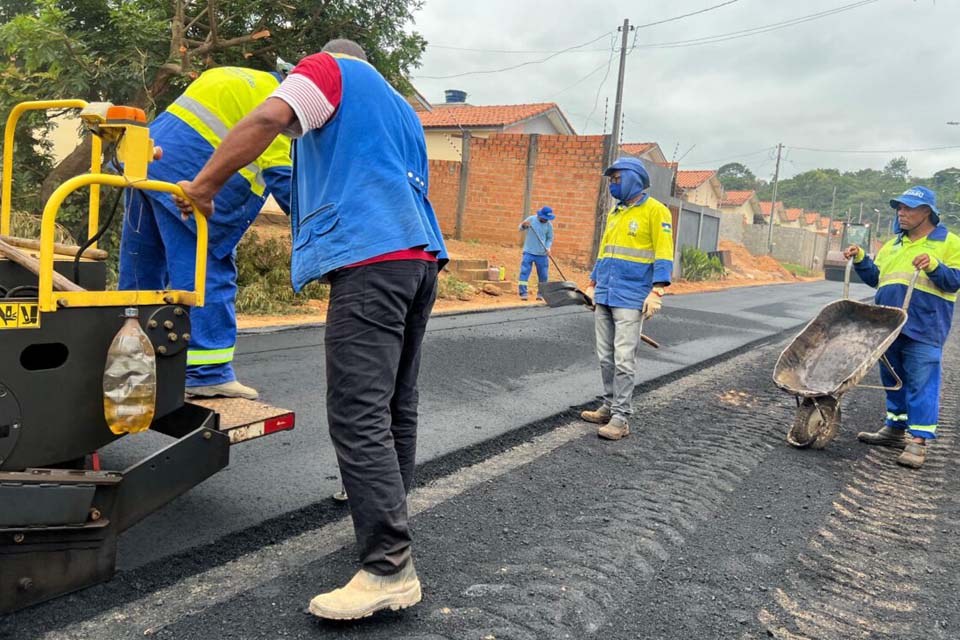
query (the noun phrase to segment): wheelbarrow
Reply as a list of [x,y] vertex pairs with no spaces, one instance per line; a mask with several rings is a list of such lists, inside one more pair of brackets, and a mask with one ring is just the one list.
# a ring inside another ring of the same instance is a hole
[[[867,304],[849,299],[850,277],[853,263],[850,259],[846,266],[842,299],[828,304],[819,313],[791,342],[780,355],[774,368],[773,379],[777,386],[796,397],[797,413],[787,437],[788,443],[796,447],[822,449],[828,445],[838,433],[841,422],[841,400],[844,393],[857,386],[886,390],[899,390],[903,383],[884,354],[898,336],[908,317],[907,309],[919,275],[919,269],[913,274],[902,307],[895,307]],[[896,382],[893,387],[859,384],[878,360],[887,368]]]

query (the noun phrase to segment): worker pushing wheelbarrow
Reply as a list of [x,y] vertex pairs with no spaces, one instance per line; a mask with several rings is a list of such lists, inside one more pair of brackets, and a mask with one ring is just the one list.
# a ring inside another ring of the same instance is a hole
[[[781,354],[775,366],[773,378],[778,387],[796,396],[797,414],[786,440],[795,447],[823,449],[837,435],[841,422],[841,400],[843,395],[855,386],[895,391],[902,387],[902,381],[884,354],[899,335],[908,318],[908,308],[920,271],[914,272],[901,307],[882,306],[863,303],[848,299],[853,258],[846,265],[842,299],[826,305],[819,313],[793,340]],[[891,387],[859,384],[878,360],[892,374],[895,384]]]

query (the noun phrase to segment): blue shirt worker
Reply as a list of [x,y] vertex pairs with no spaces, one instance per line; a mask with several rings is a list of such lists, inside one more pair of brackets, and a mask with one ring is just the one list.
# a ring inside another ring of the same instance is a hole
[[[920,272],[908,309],[908,319],[899,336],[885,354],[903,384],[902,389],[886,392],[886,423],[878,432],[859,432],[858,439],[869,444],[905,448],[896,463],[916,469],[924,464],[927,442],[935,439],[938,420],[943,346],[949,333],[960,282],[960,239],[941,225],[934,191],[915,185],[889,203],[898,212],[894,228],[897,235],[883,246],[872,261],[861,246],[852,245],[843,252],[847,258],[853,258],[856,271],[865,283],[876,288],[875,302],[880,305],[899,307],[903,304],[909,284],[915,270]],[[880,372],[884,387],[895,386],[896,378],[881,364]]]
[[520,224],[519,231],[526,231],[518,283],[519,295],[522,301],[528,301],[528,291],[529,279],[534,265],[536,266],[538,281],[538,292],[536,298],[541,301],[543,298],[539,291],[540,285],[548,281],[548,259],[554,238],[554,232],[552,221],[556,217],[551,207],[545,205],[533,216],[528,217]]
[[[257,390],[238,382],[232,365],[236,340],[235,296],[237,292],[236,247],[271,193],[283,211],[289,211],[292,167],[289,137],[278,137],[263,153],[231,175],[216,199],[217,216],[210,219],[205,304],[190,311],[191,334],[187,357],[186,391],[188,395],[258,398]],[[227,132],[280,85],[280,74],[235,67],[220,67],[203,72],[150,126],[151,137],[163,150],[163,156],[149,165],[149,178],[175,183],[194,176],[217,149]],[[169,195],[130,189],[122,232],[120,252],[119,285],[120,290],[193,289],[197,230],[193,218],[184,220]]]
[[644,191],[650,187],[650,178],[642,162],[633,158],[620,158],[603,173],[610,179],[609,190],[617,204],[608,215],[597,259],[591,275],[588,290],[595,302],[596,347],[604,390],[603,403],[598,409],[582,412],[581,417],[588,422],[599,424],[598,436],[611,440],[618,440],[629,435],[629,418],[632,412],[632,398],[635,382],[637,349],[644,318],[650,318],[661,309],[664,287],[670,285],[674,251],[671,214],[668,208]]
[[[318,595],[309,602],[309,611],[317,617],[342,620],[363,618],[383,609],[403,609],[421,601],[421,585],[413,563],[406,497],[414,483],[418,414],[418,378],[423,337],[436,295],[438,271],[448,260],[436,215],[428,199],[428,162],[423,128],[411,105],[368,63],[361,47],[348,39],[328,42],[322,52],[304,57],[274,93],[235,127],[195,179],[180,185],[202,214],[217,216],[212,198],[232,173],[253,160],[284,131],[294,137],[291,276],[296,290],[317,279],[331,283],[325,338],[327,419],[354,525],[360,569],[345,586]],[[189,210],[189,203],[178,201],[179,208]]]

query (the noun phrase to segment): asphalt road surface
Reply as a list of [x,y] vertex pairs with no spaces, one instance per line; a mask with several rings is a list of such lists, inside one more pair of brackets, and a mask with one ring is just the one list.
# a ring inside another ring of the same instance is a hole
[[643,386],[635,398],[637,421],[632,436],[616,444],[596,438],[594,428],[565,413],[539,433],[471,464],[465,456],[410,496],[417,566],[424,585],[424,601],[413,609],[352,623],[323,623],[304,613],[309,597],[346,581],[355,569],[350,520],[343,517],[239,555],[223,565],[191,568],[184,557],[204,565],[201,551],[121,574],[111,583],[23,612],[0,624],[0,637],[75,640],[83,638],[310,638],[448,640],[687,638],[781,639],[892,638],[907,640],[960,638],[960,553],[955,543],[960,530],[960,461],[957,441],[960,334],[954,333],[946,352],[940,435],[920,472],[895,466],[896,450],[858,444],[854,432],[880,426],[884,412],[881,391],[857,388],[844,398],[844,427],[824,452],[789,447],[783,438],[794,414],[793,401],[770,383],[770,372],[787,336]]
[[[421,409],[418,463],[432,460],[590,401],[601,391],[594,346],[593,314],[581,307],[554,309],[538,306],[532,308],[439,317],[431,321],[425,341],[420,381]],[[125,533],[120,542],[118,569],[131,569],[218,539],[325,499],[340,487],[337,466],[326,428],[323,327],[243,335],[239,341],[235,365],[241,380],[259,389],[265,402],[296,411],[296,429],[234,447],[229,467]],[[809,321],[822,305],[840,297],[842,284],[824,281],[798,284],[745,288],[665,298],[664,312],[646,324],[643,331],[662,344],[660,351],[644,347],[637,380],[644,382],[675,372]],[[165,436],[147,433],[119,441],[101,453],[105,468],[123,468],[167,443]],[[854,285],[850,296],[863,298],[872,295],[868,287]]]

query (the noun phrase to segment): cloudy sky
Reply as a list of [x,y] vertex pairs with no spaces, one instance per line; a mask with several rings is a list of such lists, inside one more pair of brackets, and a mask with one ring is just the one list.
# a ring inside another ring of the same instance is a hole
[[[429,100],[442,103],[444,89],[463,89],[475,106],[556,101],[579,133],[599,134],[604,126],[605,99],[609,99],[606,132],[610,131],[617,74],[620,24],[627,17],[633,26],[669,20],[630,32],[624,90],[624,142],[658,141],[667,157],[681,158],[682,168],[715,168],[728,161],[742,161],[760,177],[772,177],[775,145],[781,141],[787,148],[781,171],[788,175],[819,167],[882,168],[893,155],[905,155],[913,174],[925,176],[947,166],[960,166],[960,127],[945,124],[960,119],[960,0],[634,0],[618,3],[589,0],[555,0],[549,3],[531,0],[427,0],[414,26],[429,42],[421,67],[413,75],[414,84]],[[951,146],[957,148],[908,153],[831,153],[823,150],[912,150]],[[585,46],[509,71],[469,74],[538,61],[578,44]]]

